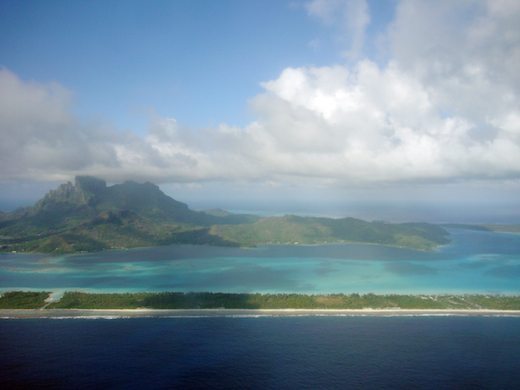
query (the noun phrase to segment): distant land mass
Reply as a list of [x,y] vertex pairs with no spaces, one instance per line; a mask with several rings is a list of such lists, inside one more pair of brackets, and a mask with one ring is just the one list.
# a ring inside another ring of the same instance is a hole
[[246,247],[268,244],[297,244],[358,243],[389,245],[421,250],[431,250],[435,247],[451,242],[445,237],[450,234],[440,226],[427,223],[401,223],[369,222],[353,218],[334,219],[330,218],[302,217],[291,215],[263,218],[253,215],[235,214],[219,209],[196,211],[164,194],[157,185],[148,182],[141,184],[131,181],[108,187],[105,181],[89,176],[77,176],[74,185],[69,182],[48,193],[32,207],[20,208],[10,212],[0,212],[0,252],[76,253],[177,244],[187,244]]
[[520,310],[520,297],[516,296],[471,294],[458,295],[446,294],[436,295],[370,294],[322,294],[314,295],[290,293],[265,294],[253,293],[169,292],[147,293],[91,293],[68,291],[57,301],[53,301],[47,291],[35,292],[11,291],[0,295],[0,310],[13,309],[49,309],[78,309],[97,310],[146,309],[169,310],[204,309],[283,309],[344,310],[377,309],[398,310],[402,309],[425,310]]

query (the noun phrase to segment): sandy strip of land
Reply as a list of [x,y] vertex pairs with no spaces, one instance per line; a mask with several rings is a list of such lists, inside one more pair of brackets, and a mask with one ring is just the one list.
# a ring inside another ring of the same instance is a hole
[[439,310],[421,310],[387,309],[339,310],[307,309],[185,309],[171,310],[137,309],[109,310],[101,309],[92,310],[77,309],[12,310],[1,309],[0,318],[16,318],[20,319],[39,318],[121,318],[144,317],[247,317],[270,316],[284,317],[289,316],[449,316],[511,316],[520,317],[520,311],[512,310],[453,310],[449,309]]

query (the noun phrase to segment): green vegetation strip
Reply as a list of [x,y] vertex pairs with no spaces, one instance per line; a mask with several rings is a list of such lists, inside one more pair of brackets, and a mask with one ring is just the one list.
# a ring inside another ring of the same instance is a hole
[[49,298],[49,292],[26,292],[14,291],[12,292],[7,292],[0,296],[0,309],[35,309],[42,308],[46,304],[45,300]]
[[177,292],[147,293],[120,293],[106,294],[98,293],[66,292],[60,300],[45,306],[45,301],[50,295],[46,292],[18,292],[7,292],[0,297],[0,309],[33,309],[37,308],[56,309],[135,309],[139,308],[156,309],[370,309],[445,309],[458,310],[471,309],[520,310],[520,296],[492,295],[409,295],[389,294],[385,295],[367,294],[331,294],[317,295],[295,294],[278,294],[218,293],[196,292],[185,293]]

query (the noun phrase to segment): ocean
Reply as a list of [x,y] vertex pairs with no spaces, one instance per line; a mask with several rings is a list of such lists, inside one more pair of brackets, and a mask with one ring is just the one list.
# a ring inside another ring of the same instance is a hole
[[345,245],[338,244],[309,246],[297,245],[273,245],[250,249],[197,246],[174,246],[112,251],[76,255],[56,256],[41,254],[0,254],[0,291],[25,290],[53,291],[53,297],[58,298],[65,291],[107,292],[172,291],[186,292],[195,291],[248,293],[297,293],[314,294],[337,293],[369,293],[438,294],[447,293],[520,294],[520,234],[498,233],[451,229],[452,244],[441,247],[432,253],[385,246],[355,244]]
[[456,316],[404,317],[325,317],[187,318],[77,319],[35,319],[27,320],[5,319],[0,321],[0,383],[2,389],[308,389],[514,389],[520,382],[520,317],[460,317]]
[[[431,316],[362,317],[347,316],[144,318],[0,319],[0,388],[5,389],[311,389],[515,389],[520,381],[520,317]],[[198,247],[183,246],[140,249],[68,256],[53,256],[37,254],[0,254],[0,290],[25,289],[53,291],[55,299],[65,290],[100,291],[170,291],[342,293],[489,293],[520,294],[520,235],[452,229],[452,243],[432,253],[370,245],[269,246],[253,249]]]

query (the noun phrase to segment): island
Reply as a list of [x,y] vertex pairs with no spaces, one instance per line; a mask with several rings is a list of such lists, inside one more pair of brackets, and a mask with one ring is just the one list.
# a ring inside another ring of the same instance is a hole
[[0,317],[9,318],[97,317],[144,317],[179,316],[242,316],[341,315],[507,315],[520,316],[520,296],[470,294],[462,295],[444,294],[440,295],[364,294],[322,294],[314,295],[302,294],[216,293],[205,292],[117,293],[101,293],[67,292],[56,303],[51,299],[49,292],[34,292],[12,291],[3,294],[0,298]]
[[21,208],[8,212],[0,212],[0,252],[34,252],[64,254],[167,245],[186,244],[243,247],[253,247],[266,244],[301,245],[340,243],[359,243],[395,246],[428,251],[450,242],[448,233],[442,226],[426,223],[390,223],[378,221],[370,222],[348,217],[335,219],[287,215],[280,217],[265,217],[243,214],[235,214],[219,209],[196,211],[166,195],[154,184],[148,182],[141,184],[131,181],[109,186],[102,180],[88,176],[77,176],[74,185],[68,182],[49,192],[32,207]]

